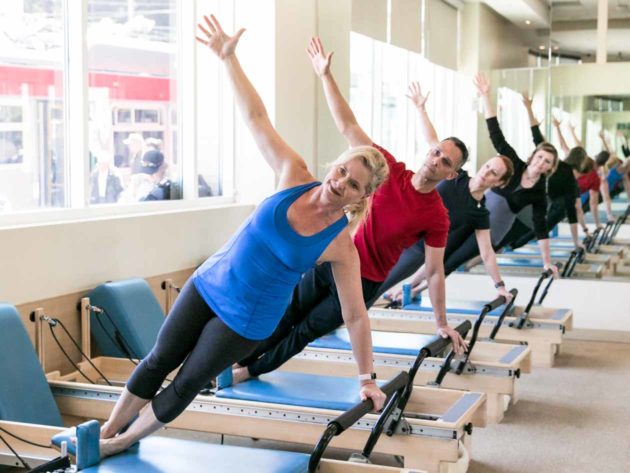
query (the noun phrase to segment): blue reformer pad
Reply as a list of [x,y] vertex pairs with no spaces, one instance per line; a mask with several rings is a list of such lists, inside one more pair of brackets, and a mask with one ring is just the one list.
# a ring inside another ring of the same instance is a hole
[[[428,335],[393,332],[372,331],[372,336],[373,352],[378,353],[417,356],[422,347],[438,339],[438,335]],[[320,338],[309,344],[310,347],[332,349],[351,350],[351,343],[347,329],[337,329],[329,334]]]
[[92,312],[90,317],[91,333],[101,353],[105,356],[124,358],[128,357],[117,344],[111,338],[117,339],[116,330],[106,315],[111,318],[126,343],[131,354],[139,358],[143,358],[148,355],[156,341],[158,333],[166,316],[146,281],[142,279],[131,279],[121,281],[105,283],[95,288],[89,293],[90,303],[105,310],[107,314]]
[[[486,303],[482,301],[468,300],[448,299],[446,309],[448,313],[458,314],[477,315],[480,313]],[[403,309],[408,310],[416,310],[426,312],[432,312],[433,310],[430,301],[425,298],[419,303],[414,303],[403,306]],[[489,316],[497,316],[501,314],[505,307],[504,304],[496,309],[488,313]]]
[[[67,444],[68,453],[76,458],[77,469],[82,470],[86,468],[97,464],[100,460],[100,450],[99,446],[100,430],[100,426],[97,420],[92,420],[71,428],[70,428],[53,436],[51,440],[52,445],[56,447],[60,448],[64,440]],[[72,441],[75,436],[77,440],[76,445]]]
[[291,372],[275,371],[217,391],[216,397],[279,404],[335,410],[348,410],[361,401],[359,394],[360,384],[359,379],[316,375]]
[[305,473],[308,471],[309,454],[211,444],[157,436],[153,436],[143,440],[123,453],[104,459],[98,464],[83,470],[84,473],[191,473],[195,472],[224,473]]
[[12,305],[0,303],[0,345],[4,353],[0,358],[0,420],[58,426],[63,426],[62,419],[30,340],[17,311]]
[[500,255],[497,259],[497,264],[501,267],[514,267],[535,268],[539,268],[542,270],[543,266],[542,259],[531,258],[501,258]]

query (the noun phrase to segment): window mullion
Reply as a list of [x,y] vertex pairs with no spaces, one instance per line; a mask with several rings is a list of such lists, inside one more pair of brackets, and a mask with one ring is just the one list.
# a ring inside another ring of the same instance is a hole
[[64,95],[65,99],[64,112],[64,126],[66,158],[65,165],[68,178],[66,188],[69,194],[69,206],[73,208],[81,208],[87,205],[89,194],[88,186],[89,176],[88,158],[89,154],[88,141],[88,84],[87,61],[87,8],[88,0],[64,0],[65,37],[64,58]]

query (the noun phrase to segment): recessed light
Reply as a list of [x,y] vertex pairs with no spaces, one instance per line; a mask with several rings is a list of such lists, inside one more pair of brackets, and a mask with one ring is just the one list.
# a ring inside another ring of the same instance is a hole
[[539,48],[539,50],[544,50],[546,48],[545,45],[540,45]]
[[531,25],[531,21],[529,20],[525,20],[525,24],[527,25]]
[[559,45],[558,47],[557,45],[553,47],[554,48],[552,49],[556,51],[559,50]]

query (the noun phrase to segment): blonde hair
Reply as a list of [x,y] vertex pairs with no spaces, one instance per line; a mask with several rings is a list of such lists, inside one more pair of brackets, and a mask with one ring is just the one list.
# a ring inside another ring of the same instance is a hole
[[350,148],[340,155],[336,160],[329,164],[329,168],[335,166],[344,164],[354,159],[360,159],[361,163],[370,171],[371,179],[366,186],[365,190],[366,194],[359,202],[345,206],[344,210],[350,221],[350,226],[351,230],[359,225],[368,215],[371,204],[371,196],[376,190],[389,176],[389,168],[386,159],[380,151],[372,146],[358,146]]

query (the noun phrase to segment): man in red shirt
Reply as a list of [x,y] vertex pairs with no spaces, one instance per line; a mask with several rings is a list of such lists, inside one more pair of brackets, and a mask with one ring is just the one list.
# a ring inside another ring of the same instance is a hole
[[[319,38],[313,38],[308,50],[315,71],[322,80],[326,99],[336,124],[350,146],[373,145],[383,153],[389,165],[390,174],[388,179],[374,194],[367,218],[359,224],[354,240],[361,262],[361,279],[364,301],[371,301],[403,251],[421,238],[425,240],[427,278],[429,293],[437,323],[437,333],[445,338],[451,337],[455,351],[462,352],[466,345],[457,331],[447,325],[445,301],[445,278],[443,261],[449,226],[448,213],[435,187],[441,180],[455,178],[468,156],[467,146],[454,136],[433,144],[421,168],[415,172],[406,169],[404,163],[399,162],[386,150],[375,144],[359,125],[351,109],[339,90],[330,70],[331,54],[325,55]],[[343,323],[332,270],[329,264],[322,264],[304,275],[294,292],[292,301],[275,333],[263,343],[255,353],[240,362],[234,373],[234,382],[274,370],[303,349],[307,344],[337,328]],[[421,120],[430,125],[430,120]]]

